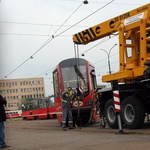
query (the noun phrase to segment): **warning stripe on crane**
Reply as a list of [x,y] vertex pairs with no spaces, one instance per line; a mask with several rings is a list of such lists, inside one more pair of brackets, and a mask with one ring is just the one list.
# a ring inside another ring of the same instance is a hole
[[120,99],[119,92],[120,91],[117,90],[113,91],[114,102],[115,112],[120,112]]

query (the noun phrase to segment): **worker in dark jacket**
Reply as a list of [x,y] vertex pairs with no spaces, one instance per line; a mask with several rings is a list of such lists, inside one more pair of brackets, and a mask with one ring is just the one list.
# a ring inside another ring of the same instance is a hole
[[6,121],[6,116],[4,106],[6,106],[7,102],[6,101],[2,96],[2,94],[1,96],[2,91],[0,91],[0,148],[7,148],[11,146],[6,145],[5,140],[4,125],[4,121]]
[[66,129],[67,121],[68,123],[68,127],[69,129],[73,129],[73,124],[72,109],[72,100],[74,97],[72,90],[72,88],[70,87],[68,87],[67,90],[62,93],[62,110],[63,108],[62,115],[62,130],[65,131]]

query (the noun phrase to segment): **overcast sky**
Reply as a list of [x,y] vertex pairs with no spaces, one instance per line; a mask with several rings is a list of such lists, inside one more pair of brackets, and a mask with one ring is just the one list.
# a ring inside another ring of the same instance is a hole
[[[4,76],[8,79],[40,77],[44,77],[45,81],[46,91],[46,96],[53,94],[52,85],[52,72],[53,70],[59,62],[65,59],[74,57],[74,44],[72,40],[72,35],[78,32],[112,18],[133,9],[141,6],[145,4],[149,3],[149,0],[138,0],[134,1],[128,0],[116,0],[111,3],[105,7],[102,7],[112,0],[88,0],[89,4],[85,5],[82,0],[0,0],[0,79],[5,79]],[[101,83],[101,76],[108,73],[107,57],[106,53],[99,50],[102,49],[109,50],[115,43],[119,43],[117,37],[106,40],[102,39],[83,46],[79,46],[79,52],[85,54],[84,58],[91,62],[96,68],[97,77],[98,83]],[[115,46],[111,52],[110,58],[112,71],[118,71],[118,46]],[[86,19],[85,18],[94,12],[99,9],[101,9]],[[50,40],[47,45],[41,48],[48,39]],[[81,22],[73,27],[72,26],[81,20]],[[55,37],[52,40],[52,35]],[[31,56],[34,59],[30,59]]]

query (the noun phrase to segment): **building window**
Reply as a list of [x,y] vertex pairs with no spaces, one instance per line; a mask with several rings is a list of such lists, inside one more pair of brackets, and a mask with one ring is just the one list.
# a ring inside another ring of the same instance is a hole
[[6,94],[6,91],[5,90],[1,91],[5,94]]
[[9,82],[9,87],[11,87],[11,82]]

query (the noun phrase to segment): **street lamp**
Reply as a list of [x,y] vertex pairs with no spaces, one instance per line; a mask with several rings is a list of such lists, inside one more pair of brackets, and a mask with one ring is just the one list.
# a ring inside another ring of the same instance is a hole
[[114,46],[110,48],[112,49],[109,50],[109,52],[104,49],[99,49],[105,52],[107,54],[108,60],[109,73],[110,75],[111,73],[110,60],[110,54],[111,50],[118,44],[114,44],[116,45],[112,45]]

